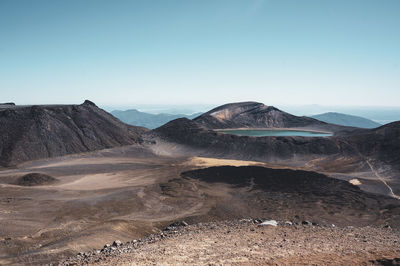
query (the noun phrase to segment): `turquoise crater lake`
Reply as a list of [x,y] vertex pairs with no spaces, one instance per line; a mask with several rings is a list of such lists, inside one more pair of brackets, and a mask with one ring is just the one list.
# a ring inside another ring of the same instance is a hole
[[275,136],[291,136],[312,137],[325,137],[332,136],[332,134],[331,133],[312,131],[301,130],[271,129],[226,129],[222,130],[216,130],[219,132],[241,136],[252,136],[256,137]]

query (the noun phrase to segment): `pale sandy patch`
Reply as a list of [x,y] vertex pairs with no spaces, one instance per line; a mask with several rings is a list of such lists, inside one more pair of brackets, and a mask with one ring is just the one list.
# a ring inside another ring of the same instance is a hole
[[352,179],[348,181],[350,182],[349,183],[353,184],[354,185],[358,185],[356,186],[363,184],[357,179]]
[[31,167],[33,169],[49,168],[56,167],[61,167],[79,165],[91,165],[112,164],[118,164],[135,163],[146,162],[146,160],[119,157],[112,158],[92,157],[88,157],[90,158],[85,158],[69,159],[56,162],[46,163],[39,165]]
[[120,171],[122,172],[110,173],[106,173],[92,174],[86,175],[78,179],[71,182],[62,184],[56,187],[65,189],[74,190],[93,190],[115,188],[130,186],[143,186],[152,184],[154,182],[155,178],[150,175],[146,174],[129,171]]
[[203,167],[222,166],[226,165],[233,166],[243,166],[260,165],[265,166],[265,164],[260,162],[252,161],[237,160],[225,159],[221,159],[205,157],[191,157],[187,162],[186,160],[185,164],[198,166]]

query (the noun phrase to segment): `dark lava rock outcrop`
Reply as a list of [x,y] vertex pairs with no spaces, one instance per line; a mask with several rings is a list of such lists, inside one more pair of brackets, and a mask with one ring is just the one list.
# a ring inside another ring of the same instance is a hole
[[125,145],[135,144],[141,142],[141,135],[147,129],[127,125],[103,110],[99,108],[93,103],[86,100],[84,104],[78,105],[49,105],[17,106],[7,105],[0,106],[0,166],[11,166],[25,161],[91,151]]
[[58,180],[48,175],[40,173],[29,173],[17,179],[15,184],[17,185],[24,186],[33,186],[48,185],[57,182]]
[[[311,171],[284,169],[274,169],[257,166],[243,166],[239,167],[229,166],[218,166],[184,172],[180,175],[185,178],[193,178],[209,183],[223,183],[231,185],[235,188],[245,188],[248,202],[254,202],[254,207],[261,206],[266,209],[271,208],[271,213],[280,208],[284,211],[294,210],[304,215],[318,219],[318,223],[332,221],[332,215],[337,217],[335,223],[340,222],[339,216],[356,223],[385,223],[396,227],[400,226],[400,208],[399,201],[390,197],[366,192],[346,181],[333,178]],[[254,195],[251,201],[250,195]],[[237,190],[238,195],[241,190]],[[276,218],[280,214],[275,214]]]
[[335,131],[342,130],[344,127],[323,122],[316,119],[304,116],[301,117],[292,115],[276,108],[272,106],[267,106],[261,103],[255,102],[241,102],[222,105],[207,112],[194,119],[194,121],[206,128],[213,129],[240,128],[310,128],[322,130]]

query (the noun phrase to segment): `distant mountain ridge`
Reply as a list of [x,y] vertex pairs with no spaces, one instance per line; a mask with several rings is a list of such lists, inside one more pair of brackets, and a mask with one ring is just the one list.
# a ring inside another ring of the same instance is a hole
[[328,112],[326,113],[320,114],[311,116],[311,117],[324,122],[334,124],[346,126],[356,127],[363,128],[375,128],[380,126],[382,125],[369,119],[363,118],[363,117],[345,114],[334,112]]
[[132,125],[146,127],[146,128],[153,129],[163,125],[168,122],[175,119],[181,118],[185,118],[192,119],[200,115],[202,113],[191,114],[193,115],[177,114],[166,114],[168,113],[153,114],[139,111],[136,109],[124,110],[126,111],[115,110],[110,113],[125,123]]
[[0,106],[0,166],[10,166],[26,161],[91,151],[143,142],[141,136],[148,129],[126,125],[108,113],[98,107],[93,103],[87,100],[82,105],[34,105],[30,106],[4,105]]

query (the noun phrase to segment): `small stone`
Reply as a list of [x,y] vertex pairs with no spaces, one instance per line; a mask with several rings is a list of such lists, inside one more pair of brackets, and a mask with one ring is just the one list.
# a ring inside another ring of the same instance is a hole
[[115,240],[112,245],[115,247],[117,247],[123,244],[122,243],[120,240]]
[[262,227],[260,226],[277,226],[278,224],[279,223],[275,220],[267,220],[263,222],[258,225],[258,226]]
[[262,220],[258,218],[254,219],[253,218],[253,223],[260,224],[258,223],[262,223]]

